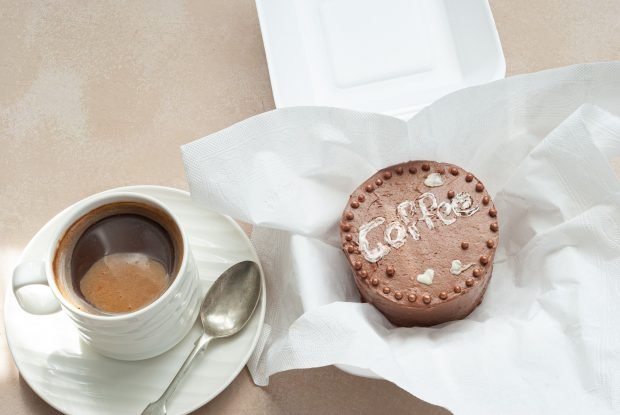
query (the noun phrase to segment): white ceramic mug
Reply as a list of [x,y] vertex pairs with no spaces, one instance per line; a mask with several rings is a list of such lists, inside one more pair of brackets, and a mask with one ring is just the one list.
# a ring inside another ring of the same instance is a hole
[[[18,265],[14,270],[12,282],[13,290],[22,308],[33,314],[47,314],[58,311],[58,307],[38,307],[29,302],[19,300],[24,293],[16,293],[20,288],[34,284],[41,284],[49,286],[63,311],[69,316],[76,326],[83,341],[105,356],[123,360],[139,360],[156,356],[168,350],[178,343],[189,331],[196,320],[200,305],[201,293],[198,271],[191,253],[188,239],[175,215],[154,198],[130,192],[94,195],[68,212],[62,220],[61,224],[50,245],[47,255],[38,262],[28,262]],[[94,210],[103,206],[121,202],[138,203],[161,211],[175,225],[178,230],[181,247],[175,253],[178,264],[175,275],[171,275],[172,281],[166,290],[151,303],[132,312],[114,314],[89,312],[76,305],[62,294],[55,276],[54,263],[60,242],[67,232],[76,222]]]

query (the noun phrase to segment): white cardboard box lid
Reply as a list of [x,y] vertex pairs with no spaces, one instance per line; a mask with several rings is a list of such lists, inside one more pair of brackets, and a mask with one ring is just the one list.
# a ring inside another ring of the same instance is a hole
[[505,62],[499,38],[487,0],[256,0],[276,107],[307,105],[333,106],[388,114],[406,119],[442,96],[459,89],[505,77]]

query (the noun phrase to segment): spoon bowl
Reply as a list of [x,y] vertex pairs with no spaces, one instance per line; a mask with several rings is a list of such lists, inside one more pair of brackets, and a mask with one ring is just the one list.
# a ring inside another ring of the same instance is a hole
[[204,332],[214,338],[228,337],[236,333],[244,327],[253,313],[258,303],[261,289],[260,271],[256,263],[249,261],[243,261],[232,266],[219,277],[211,287],[201,306],[200,317]]

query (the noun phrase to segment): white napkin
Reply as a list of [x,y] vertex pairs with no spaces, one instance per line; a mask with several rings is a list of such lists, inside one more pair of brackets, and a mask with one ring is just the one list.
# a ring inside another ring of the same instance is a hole
[[[573,66],[504,80],[456,92],[432,104],[407,123],[386,116],[319,107],[282,109],[263,114],[181,147],[193,200],[256,226],[252,237],[267,275],[268,305],[264,330],[248,366],[256,384],[265,385],[272,374],[285,370],[339,364],[366,368],[424,400],[446,407],[458,414],[620,413],[620,184],[607,160],[620,154],[620,120],[611,114],[620,114],[620,62]],[[395,328],[371,305],[361,304],[348,266],[339,247],[337,222],[351,192],[379,168],[411,159],[431,159],[459,164],[482,178],[498,206],[501,236],[493,276],[483,303],[466,319],[430,328]]]

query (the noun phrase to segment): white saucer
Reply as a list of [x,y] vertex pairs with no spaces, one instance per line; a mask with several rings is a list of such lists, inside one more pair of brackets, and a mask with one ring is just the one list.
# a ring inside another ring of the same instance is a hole
[[[160,395],[183,362],[200,333],[199,323],[195,324],[187,337],[167,353],[151,359],[135,362],[124,362],[101,356],[79,340],[77,331],[64,313],[60,312],[46,316],[31,315],[21,309],[11,289],[6,294],[4,315],[8,343],[17,367],[25,380],[38,395],[57,410],[70,414],[138,414],[151,401]],[[156,186],[132,186],[109,191],[134,191],[157,198],[176,214],[189,237],[191,248],[197,263],[204,292],[223,271],[233,264],[243,260],[259,261],[252,245],[242,230],[232,219],[192,204],[189,193],[180,190]],[[210,401],[232,382],[247,362],[256,344],[263,325],[266,303],[264,274],[262,284],[262,298],[259,306],[247,327],[233,338],[213,341],[203,356],[196,361],[168,403],[168,414],[183,414],[194,410]],[[49,221],[31,240],[22,254],[20,262],[41,259],[60,218],[70,207]]]

